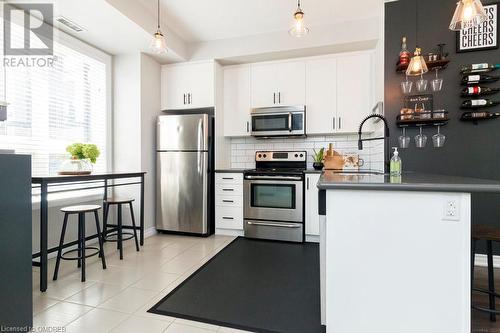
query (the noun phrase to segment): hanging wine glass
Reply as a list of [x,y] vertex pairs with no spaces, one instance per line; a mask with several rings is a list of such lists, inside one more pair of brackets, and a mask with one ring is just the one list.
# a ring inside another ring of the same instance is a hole
[[409,148],[410,140],[411,140],[410,137],[406,135],[406,129],[404,126],[402,129],[402,135],[398,137],[399,143],[399,147],[403,149]]
[[440,133],[440,127],[442,126],[438,126],[438,133],[432,136],[433,144],[433,146],[436,148],[441,148],[444,146],[446,138],[446,136]]
[[431,82],[432,90],[435,92],[442,91],[443,79],[438,77],[438,73],[439,69],[437,68],[435,68],[436,73],[436,77]]
[[406,75],[406,80],[401,82],[401,87],[403,94],[408,95],[406,94],[410,94],[412,90],[413,82],[408,79],[408,75]]
[[427,141],[427,137],[426,135],[422,133],[422,126],[419,126],[419,134],[415,136],[415,144],[417,148],[425,148]]
[[423,78],[423,73],[422,75],[421,73],[420,78],[416,83],[417,91],[420,92],[425,92],[427,90],[428,80],[427,80]]

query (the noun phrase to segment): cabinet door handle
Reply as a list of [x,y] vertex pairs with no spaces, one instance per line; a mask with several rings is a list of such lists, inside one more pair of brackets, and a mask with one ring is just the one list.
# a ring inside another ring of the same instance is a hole
[[186,95],[184,92],[183,97],[183,102],[185,106],[186,103]]
[[225,188],[227,189],[223,189],[221,190],[226,191],[231,192],[235,190],[233,189],[229,189]]
[[246,125],[246,130],[248,134],[249,131],[249,123],[247,120]]
[[188,104],[192,104],[192,97],[191,93],[188,93]]
[[273,93],[273,104],[276,104],[276,93]]
[[226,180],[234,180],[234,178],[230,177],[224,177],[221,179]]
[[221,200],[225,203],[234,203],[234,201],[232,200]]
[[307,177],[307,190],[309,190],[309,177]]
[[282,93],[278,92],[278,104],[281,104],[281,94]]
[[336,128],[336,117],[333,117],[332,126],[334,131]]
[[342,119],[343,118],[339,117],[339,129],[343,128],[342,127],[342,121],[341,123]]
[[225,220],[234,220],[234,218],[232,217],[221,217]]

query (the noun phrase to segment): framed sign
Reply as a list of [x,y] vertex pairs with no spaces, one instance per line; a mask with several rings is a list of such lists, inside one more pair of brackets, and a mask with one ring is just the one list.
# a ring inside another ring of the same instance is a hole
[[427,111],[432,111],[433,109],[433,95],[431,94],[424,94],[420,95],[415,95],[405,96],[404,101],[405,108],[416,109],[423,109]]
[[488,19],[482,24],[480,26],[468,28],[457,32],[456,52],[458,53],[484,50],[499,49],[498,38],[498,7],[499,3],[494,3],[485,5],[484,6]]

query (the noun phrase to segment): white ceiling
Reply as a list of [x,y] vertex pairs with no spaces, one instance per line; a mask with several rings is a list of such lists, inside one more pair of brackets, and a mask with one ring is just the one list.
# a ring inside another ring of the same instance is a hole
[[[161,0],[163,23],[178,34],[183,40],[189,43],[217,40],[255,35],[287,30],[291,24],[297,4],[296,0],[214,0],[210,1],[202,0]],[[325,25],[330,25],[340,22],[376,17],[380,17],[383,0],[302,0],[301,6],[305,13],[306,23],[311,29],[312,34],[316,28]],[[156,14],[157,0],[137,0],[152,14]]]

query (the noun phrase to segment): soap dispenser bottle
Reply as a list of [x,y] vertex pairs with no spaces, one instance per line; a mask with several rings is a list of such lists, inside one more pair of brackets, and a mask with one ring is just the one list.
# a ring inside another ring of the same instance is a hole
[[400,156],[399,158],[399,153],[397,147],[393,147],[394,150],[393,155],[390,161],[390,175],[394,177],[398,177],[401,176],[402,170],[402,162]]

